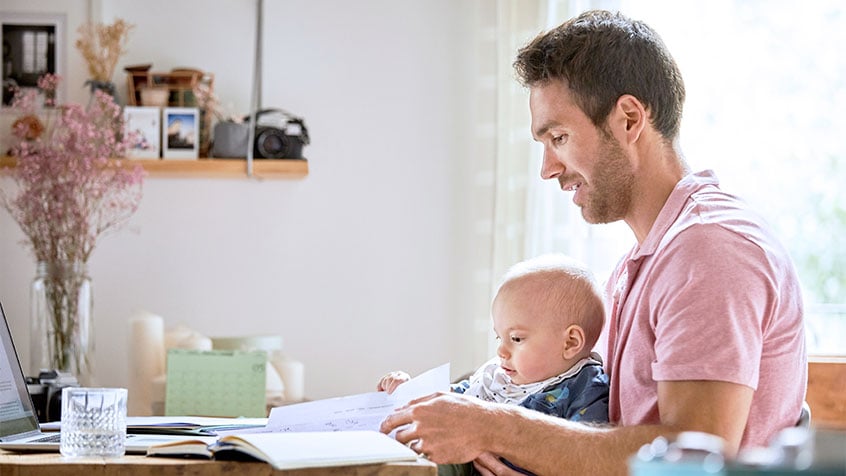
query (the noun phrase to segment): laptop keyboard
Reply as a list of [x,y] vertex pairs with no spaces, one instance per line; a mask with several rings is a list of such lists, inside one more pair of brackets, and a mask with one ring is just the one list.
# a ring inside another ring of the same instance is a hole
[[56,433],[54,434],[46,435],[46,436],[33,440],[30,441],[32,442],[48,442],[46,443],[60,442],[60,438],[61,434],[60,433]]
[[[57,433],[49,434],[37,439],[31,440],[28,442],[47,443],[60,443],[61,436],[60,432],[55,432]],[[135,437],[137,435],[129,434],[125,436],[128,439]]]

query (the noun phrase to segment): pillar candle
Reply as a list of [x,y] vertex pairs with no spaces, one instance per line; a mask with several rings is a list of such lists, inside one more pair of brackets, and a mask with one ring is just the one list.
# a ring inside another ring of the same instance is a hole
[[285,402],[298,402],[304,400],[304,366],[302,362],[283,357],[273,360],[273,365],[277,370],[282,380],[284,386]]
[[152,414],[152,382],[154,378],[164,373],[165,367],[164,332],[164,325],[162,317],[145,311],[140,311],[130,320],[129,347],[129,384],[128,411],[129,415],[147,416]]

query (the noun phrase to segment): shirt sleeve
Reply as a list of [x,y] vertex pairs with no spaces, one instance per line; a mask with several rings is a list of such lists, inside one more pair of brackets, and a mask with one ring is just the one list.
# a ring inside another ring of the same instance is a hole
[[655,313],[649,317],[655,336],[655,360],[651,363],[655,381],[709,380],[727,381],[757,388],[765,316],[772,315],[768,308],[775,300],[771,276],[763,250],[738,233],[730,231],[718,225],[709,224],[691,227],[679,234],[666,250],[652,275],[658,277],[652,282]]

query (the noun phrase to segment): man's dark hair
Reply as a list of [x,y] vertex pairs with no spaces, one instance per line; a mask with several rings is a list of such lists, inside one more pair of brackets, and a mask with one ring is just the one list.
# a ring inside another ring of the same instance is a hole
[[678,136],[685,94],[684,84],[678,67],[658,34],[643,22],[632,20],[621,14],[598,10],[588,11],[537,37],[519,51],[513,66],[523,86],[532,87],[560,80],[566,81],[577,104],[596,126],[601,126],[621,95],[630,94],[639,99],[651,114],[651,122],[667,141],[671,142]]

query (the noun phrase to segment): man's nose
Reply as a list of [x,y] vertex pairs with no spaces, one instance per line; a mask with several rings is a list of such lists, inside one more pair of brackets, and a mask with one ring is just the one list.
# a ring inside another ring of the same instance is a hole
[[541,177],[546,180],[554,179],[563,174],[565,168],[561,162],[553,152],[545,145],[544,150],[541,173]]

